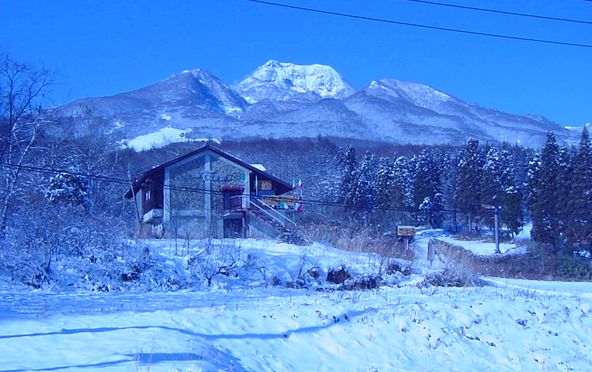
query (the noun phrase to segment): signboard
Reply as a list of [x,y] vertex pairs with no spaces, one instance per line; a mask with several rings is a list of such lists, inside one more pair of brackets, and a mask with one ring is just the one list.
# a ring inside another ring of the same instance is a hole
[[397,236],[404,237],[412,237],[415,235],[416,231],[414,226],[397,226]]

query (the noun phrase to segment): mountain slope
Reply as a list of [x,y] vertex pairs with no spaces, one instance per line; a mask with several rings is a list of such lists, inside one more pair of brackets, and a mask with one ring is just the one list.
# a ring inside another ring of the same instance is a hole
[[[182,141],[202,138],[235,139],[259,137],[266,138],[288,138],[322,136],[397,143],[436,144],[442,143],[463,144],[470,136],[485,141],[518,143],[528,146],[538,146],[543,143],[548,131],[554,131],[560,141],[574,141],[577,134],[541,117],[513,115],[471,104],[426,85],[391,79],[376,80],[358,91],[350,87],[332,67],[320,65],[300,65],[270,61],[261,66],[232,88],[210,73],[201,69],[189,70],[147,87],[109,97],[81,99],[56,109],[58,125],[52,129],[59,136],[69,135],[78,137],[102,135],[114,144],[125,145],[156,136],[160,145],[173,141]],[[143,143],[141,148],[148,148],[150,144]]]

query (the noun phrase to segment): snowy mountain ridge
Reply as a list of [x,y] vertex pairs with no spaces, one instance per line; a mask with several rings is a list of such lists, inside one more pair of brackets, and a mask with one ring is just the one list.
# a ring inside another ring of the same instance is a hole
[[82,99],[59,107],[56,111],[57,123],[52,129],[54,135],[79,137],[93,136],[101,131],[114,146],[126,146],[141,150],[174,142],[189,141],[211,138],[236,140],[258,138],[313,138],[321,136],[343,139],[416,144],[462,144],[471,137],[487,142],[510,142],[532,147],[539,146],[545,141],[547,132],[553,131],[561,142],[576,143],[578,134],[540,116],[510,114],[468,103],[424,84],[403,81],[390,78],[376,80],[356,91],[330,66],[316,64],[300,65],[270,60],[232,87],[226,84],[210,72],[198,68],[185,71],[146,87],[112,96]]

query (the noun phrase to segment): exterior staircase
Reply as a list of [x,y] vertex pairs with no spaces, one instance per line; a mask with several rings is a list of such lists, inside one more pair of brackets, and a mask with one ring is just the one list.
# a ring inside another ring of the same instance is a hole
[[288,243],[302,245],[309,244],[303,236],[298,230],[295,222],[284,214],[258,199],[250,199],[249,204],[248,216],[250,219],[250,225],[254,227],[263,233],[271,237]]

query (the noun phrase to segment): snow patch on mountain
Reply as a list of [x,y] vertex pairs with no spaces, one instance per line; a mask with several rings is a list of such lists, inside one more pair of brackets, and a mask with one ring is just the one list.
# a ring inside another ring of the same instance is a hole
[[264,99],[281,100],[303,99],[308,100],[317,100],[323,98],[342,98],[351,95],[354,91],[332,67],[318,64],[306,65],[300,65],[270,60],[240,82],[234,88],[248,102],[252,104]]
[[[123,148],[130,148],[137,152],[145,151],[150,149],[163,147],[171,143],[182,142],[207,141],[212,139],[200,139],[188,138],[187,135],[192,129],[183,130],[170,127],[160,128],[159,131],[136,137],[130,140],[123,140],[119,142]],[[219,143],[218,139],[212,141]]]

